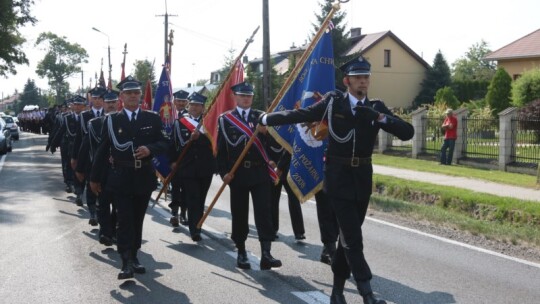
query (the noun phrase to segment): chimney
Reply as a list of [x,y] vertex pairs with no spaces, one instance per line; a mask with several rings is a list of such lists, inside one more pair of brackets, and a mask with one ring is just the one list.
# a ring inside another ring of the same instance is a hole
[[361,27],[356,27],[358,28],[351,28],[350,33],[350,38],[354,38],[362,36],[361,35]]
[[190,88],[191,88],[191,83],[187,83],[187,87]]
[[243,61],[243,64],[248,64],[249,62],[248,57],[249,56],[245,55],[243,57],[242,63]]

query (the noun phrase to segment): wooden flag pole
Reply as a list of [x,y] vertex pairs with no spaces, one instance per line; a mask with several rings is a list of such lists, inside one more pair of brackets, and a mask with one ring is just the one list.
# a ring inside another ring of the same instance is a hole
[[[327,16],[308,47],[299,60],[284,84],[274,99],[267,111],[271,112],[282,98],[286,92],[290,87],[302,68],[323,34],[327,29],[333,16],[340,8],[339,2],[337,2],[332,5],[332,9]],[[259,128],[257,128],[246,144],[244,149],[232,167],[228,174],[234,175],[240,164],[247,153],[259,131]],[[197,225],[197,228],[200,229],[220,196],[228,183],[224,181],[208,208]]]
[[[253,40],[254,37],[260,27],[259,25],[254,31],[250,37],[246,42],[246,44],[235,60],[234,64],[227,74],[227,76],[220,86],[210,105],[204,113],[208,113],[215,103],[219,95],[224,88],[226,83],[228,82],[237,64]],[[176,160],[172,170],[163,183],[163,187],[158,194],[155,200],[157,202],[169,184],[178,169],[180,163],[184,157],[186,153],[190,147],[193,141],[190,138],[179,156]],[[197,127],[198,131],[203,125],[204,115]]]

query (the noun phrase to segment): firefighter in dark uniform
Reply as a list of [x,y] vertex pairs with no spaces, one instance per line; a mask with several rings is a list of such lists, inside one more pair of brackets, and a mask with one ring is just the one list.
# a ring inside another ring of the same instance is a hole
[[288,206],[294,235],[296,240],[300,241],[305,239],[305,230],[302,211],[300,202],[294,193],[287,180],[291,157],[289,152],[282,147],[272,136],[268,136],[269,150],[269,157],[276,162],[277,172],[280,181],[272,187],[272,217],[275,234],[275,238],[278,238],[279,222],[279,204],[281,196],[281,189],[284,188],[287,194]]
[[[182,225],[187,225],[188,223],[186,215],[186,211],[187,207],[186,202],[186,192],[181,185],[182,180],[177,173],[171,181],[172,188],[171,193],[172,198],[170,204],[168,205],[171,210],[172,217],[170,218],[170,222],[173,227],[179,227],[179,220]],[[186,107],[188,100],[189,93],[183,90],[179,90],[173,94],[174,98],[174,103],[177,114],[178,119],[181,119],[183,116],[188,114]],[[174,142],[177,153],[180,149],[180,146],[177,140],[178,138],[174,136]],[[176,161],[176,158],[173,158],[172,161]],[[180,216],[178,212],[180,208]]]
[[[83,180],[90,176],[92,165],[97,148],[101,142],[102,131],[106,115],[101,115],[91,119],[88,123],[86,136],[83,137],[79,154],[77,160],[77,166],[75,172],[78,179]],[[116,238],[116,212],[112,198],[112,192],[103,189],[96,201],[96,206],[97,218],[100,227],[99,236],[99,242],[106,246],[111,246]],[[110,90],[103,93],[104,106],[103,108],[104,114],[110,114],[116,111],[118,98],[118,92]],[[110,163],[107,158],[102,165],[104,168],[102,176],[101,184],[106,184],[106,178],[110,167]],[[91,191],[88,185],[87,191]]]
[[[52,149],[52,143],[54,138],[57,133],[62,127],[66,118],[64,117],[72,113],[68,110],[68,103],[71,103],[70,99],[67,99],[63,104],[59,105],[59,112],[55,116],[54,123],[51,131],[48,136],[48,142],[46,146],[46,152]],[[72,186],[72,176],[69,176],[67,167],[70,167],[69,160],[67,156],[67,148],[61,150],[61,161],[63,178],[65,185],[65,192],[70,193],[73,191]],[[64,138],[58,137],[62,140]],[[54,149],[56,152],[56,145]],[[54,153],[52,150],[50,153]],[[59,144],[62,145],[62,143]]]
[[168,140],[162,132],[162,123],[160,118],[156,113],[142,110],[139,105],[141,101],[141,83],[130,75],[118,84],[124,107],[122,111],[108,115],[104,123],[102,134],[102,141],[95,155],[90,178],[90,185],[93,192],[98,196],[102,191],[101,181],[104,168],[102,164],[110,159],[111,165],[104,188],[112,192],[117,211],[117,247],[122,259],[122,268],[117,279],[125,279],[132,278],[135,273],[146,273],[146,268],[138,262],[137,251],[141,248],[143,223],[146,211],[151,194],[157,187],[157,177],[151,161],[153,156],[166,153],[168,148]]
[[73,191],[76,195],[76,203],[78,206],[82,206],[81,193],[82,195],[81,183],[77,181],[74,175],[74,171],[70,163],[71,157],[72,159],[73,147],[78,128],[80,127],[80,117],[79,115],[86,105],[86,99],[81,96],[77,95],[71,98],[71,105],[72,113],[63,116],[63,122],[62,124],[55,134],[51,142],[50,148],[50,152],[53,153],[56,151],[56,147],[60,146],[62,155],[63,169],[65,166],[66,174],[71,187],[75,189]]
[[[86,137],[88,133],[88,122],[92,119],[104,115],[103,110],[103,96],[106,92],[105,88],[96,86],[88,92],[90,94],[92,105],[91,109],[81,112],[80,117],[80,124],[74,141],[73,152],[71,159],[71,167],[75,170],[77,166],[77,160],[80,153],[88,154],[88,149],[81,151],[81,146],[84,137]],[[93,192],[86,190],[86,202],[90,215],[89,224],[93,226],[98,226],[96,204],[97,198]],[[76,182],[79,183],[81,194],[87,185],[88,180],[76,178]],[[90,168],[86,169],[90,171]]]
[[194,91],[188,98],[189,104],[188,114],[175,121],[173,132],[174,141],[178,145],[179,149],[174,149],[174,154],[173,159],[177,159],[182,152],[186,147],[188,140],[192,141],[182,160],[179,165],[176,175],[181,181],[181,186],[190,191],[185,191],[185,202],[187,206],[188,221],[190,234],[193,241],[201,241],[201,229],[196,226],[203,215],[205,202],[208,191],[210,187],[213,176],[217,171],[217,164],[214,156],[210,139],[206,135],[202,126],[199,126],[203,114],[206,97]]
[[360,56],[339,67],[344,73],[343,83],[348,88],[346,93],[327,94],[324,100],[304,109],[270,113],[261,117],[261,124],[276,125],[327,120],[329,132],[329,141],[326,153],[325,172],[325,190],[336,215],[340,229],[339,244],[331,264],[334,278],[331,303],[345,303],[343,292],[345,282],[352,273],[364,302],[370,304],[382,304],[387,302],[374,297],[370,282],[372,274],[363,254],[362,224],[365,218],[372,189],[372,172],[371,157],[378,132],[381,128],[403,140],[410,140],[415,133],[412,125],[393,115],[381,100],[368,100],[367,95],[371,73],[369,62]]
[[254,131],[257,126],[259,116],[264,112],[251,108],[253,101],[253,86],[247,82],[243,82],[231,87],[237,106],[236,108],[223,114],[219,117],[218,150],[217,156],[219,173],[225,183],[229,184],[232,221],[232,233],[231,237],[238,249],[237,266],[242,269],[251,269],[247,256],[245,245],[249,230],[248,220],[249,212],[249,196],[251,192],[254,211],[255,222],[261,247],[260,269],[265,270],[275,267],[281,267],[282,263],[270,255],[271,243],[274,239],[274,233],[272,224],[270,200],[272,183],[269,170],[276,174],[269,166],[265,148],[265,135],[259,134],[258,138],[260,145],[255,144],[251,146],[234,175],[229,172],[240,155],[249,139],[248,135]]

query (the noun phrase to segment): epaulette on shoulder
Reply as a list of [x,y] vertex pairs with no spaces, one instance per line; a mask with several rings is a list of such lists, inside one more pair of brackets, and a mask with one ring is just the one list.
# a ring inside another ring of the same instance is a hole
[[379,103],[383,105],[385,105],[383,101],[377,98],[372,98],[374,99],[369,99],[369,101],[370,101],[372,105]]

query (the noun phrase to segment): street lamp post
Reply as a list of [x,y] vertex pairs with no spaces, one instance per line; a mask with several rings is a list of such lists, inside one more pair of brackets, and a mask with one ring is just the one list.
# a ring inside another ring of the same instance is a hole
[[108,54],[109,72],[109,82],[113,81],[112,80],[111,76],[112,70],[111,58],[110,45],[110,40],[109,35],[108,35],[105,33],[94,27],[92,27],[93,30],[98,32],[106,36],[108,40]]

